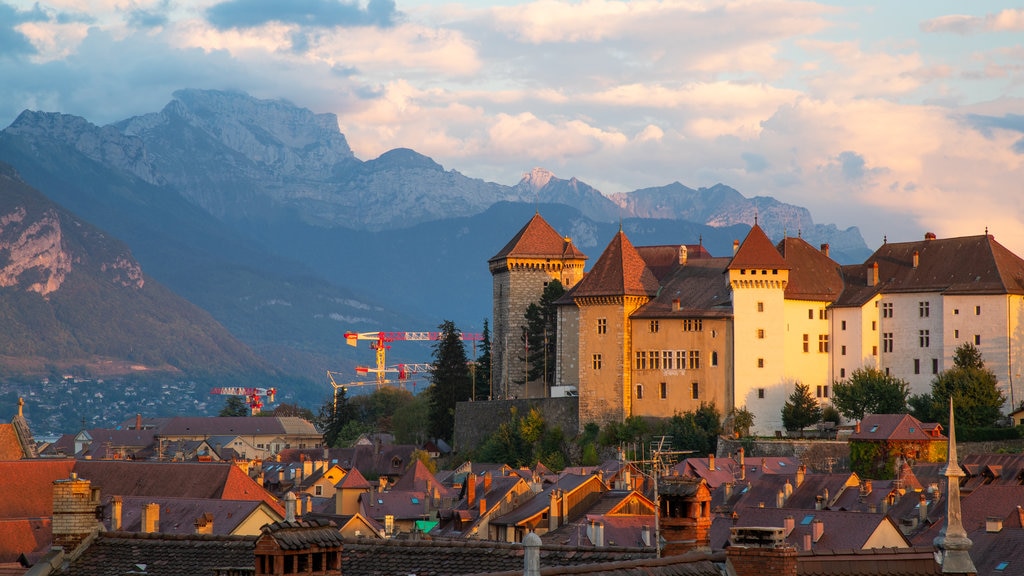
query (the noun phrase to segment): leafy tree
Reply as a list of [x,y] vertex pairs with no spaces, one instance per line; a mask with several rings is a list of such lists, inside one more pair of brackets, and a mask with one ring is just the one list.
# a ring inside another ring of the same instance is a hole
[[420,445],[426,440],[430,425],[429,414],[429,399],[426,394],[414,395],[410,401],[396,408],[391,418],[392,427],[396,442],[403,444],[413,444]]
[[907,382],[873,367],[863,367],[853,371],[848,379],[837,381],[833,384],[833,404],[842,415],[851,420],[862,420],[865,414],[900,414],[906,412],[909,393],[909,386]]
[[714,404],[703,404],[695,411],[689,411],[682,414],[676,414],[669,420],[668,432],[672,437],[673,449],[686,450],[693,450],[700,454],[710,454],[716,452],[718,438],[722,431],[719,413]]
[[481,445],[476,454],[477,460],[505,463],[515,467],[528,466],[540,462],[555,472],[565,467],[567,460],[565,447],[566,443],[564,435],[560,427],[549,428],[541,413],[532,407],[525,416],[520,416],[516,410],[512,410],[510,419],[500,425],[498,430],[487,438]]
[[828,405],[822,408],[821,422],[831,422],[837,426],[841,423],[841,414],[834,405]]
[[750,436],[750,431],[754,424],[755,418],[754,414],[744,407],[739,409],[735,409],[732,414],[732,423],[733,429],[740,437]]
[[523,337],[526,351],[526,358],[520,358],[528,362],[527,377],[528,381],[542,380],[549,386],[554,383],[557,343],[557,310],[554,302],[566,292],[563,286],[558,280],[552,280],[546,286],[539,301],[528,306],[525,315],[526,325]]
[[430,395],[430,410],[431,434],[450,443],[453,435],[455,410],[457,402],[468,400],[473,394],[472,383],[467,363],[467,357],[460,332],[452,321],[445,320],[439,327],[441,335],[433,350],[434,367],[431,386],[426,393]]
[[800,430],[821,420],[822,410],[816,399],[812,396],[809,385],[796,382],[792,393],[782,408],[782,422],[787,431]]
[[277,417],[299,417],[311,422],[315,422],[316,418],[311,409],[295,404],[282,403],[275,407],[273,411],[260,413],[270,416]]
[[224,406],[218,414],[219,417],[249,416],[250,410],[244,399],[238,396],[229,396],[226,400]]
[[491,339],[488,321],[485,318],[483,322],[482,341],[480,347],[480,354],[476,361],[474,376],[474,395],[475,399],[488,399],[491,395]]
[[1006,400],[1004,393],[998,389],[998,380],[994,372],[985,367],[980,351],[972,343],[965,343],[955,349],[954,358],[954,366],[936,376],[932,383],[931,404],[931,412],[932,420],[948,425],[948,412],[949,400],[952,396],[957,423],[967,428],[981,428],[994,426],[1001,417],[1001,409]]

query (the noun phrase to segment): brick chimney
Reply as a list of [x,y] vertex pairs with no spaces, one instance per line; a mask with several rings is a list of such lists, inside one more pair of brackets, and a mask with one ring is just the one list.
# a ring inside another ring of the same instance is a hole
[[797,549],[785,543],[784,528],[778,527],[730,527],[731,536],[730,541],[734,544],[726,549],[726,574],[738,576],[763,576],[767,574],[774,576],[797,576]]
[[143,506],[141,518],[141,533],[159,533],[159,517],[160,513],[159,504],[155,503],[148,503]]
[[487,511],[487,500],[482,497],[479,500],[479,514],[481,517],[485,515]]
[[61,479],[53,481],[53,497],[52,540],[53,546],[63,547],[66,552],[71,552],[91,535],[98,532],[101,526],[96,517],[100,502],[99,489],[91,487],[91,481],[79,479],[74,472],[68,479]]
[[709,454],[708,457],[708,465],[709,471],[714,471],[716,470],[715,466],[716,464],[715,459],[715,455],[713,454]]
[[490,471],[488,471],[484,474],[483,481],[483,490],[486,494],[486,492],[490,491],[492,483],[492,475]]
[[830,245],[827,243],[823,243],[820,245],[821,251],[826,257],[830,257]]
[[795,477],[795,481],[796,487],[800,487],[805,479],[806,469],[805,465],[802,464],[797,467],[797,469]]
[[819,541],[824,534],[824,525],[822,521],[818,519],[814,519],[811,524],[811,533],[813,542],[816,543]]
[[466,478],[466,498],[467,506],[471,506],[475,503],[476,499],[476,477],[471,471]]
[[136,417],[135,430],[141,430],[142,428],[142,418],[140,413],[137,413]]
[[795,521],[794,517],[790,515],[784,518],[784,534],[787,538],[792,532],[795,527]]
[[919,265],[919,252],[915,250],[913,253],[913,269],[917,269]]
[[111,500],[111,531],[120,531],[122,527],[123,500],[121,496],[114,496]]
[[868,270],[867,275],[867,286],[872,287],[878,284],[879,272],[878,263],[874,262]]
[[675,311],[679,311],[681,308],[681,303],[680,299],[673,299],[672,302],[672,310]]

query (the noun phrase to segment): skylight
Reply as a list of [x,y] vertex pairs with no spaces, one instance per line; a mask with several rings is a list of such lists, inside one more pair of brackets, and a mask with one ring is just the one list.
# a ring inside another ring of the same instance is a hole
[[878,425],[873,425],[869,432],[873,433],[877,431],[878,427]]
[[420,503],[418,498],[416,497],[412,497],[411,499],[411,503],[414,504],[418,504]]
[[807,515],[803,519],[802,518],[801,525],[809,525],[814,519],[814,515]]
[[997,571],[1002,571],[1006,569],[1009,563],[1008,561],[1003,561],[998,564],[995,569]]

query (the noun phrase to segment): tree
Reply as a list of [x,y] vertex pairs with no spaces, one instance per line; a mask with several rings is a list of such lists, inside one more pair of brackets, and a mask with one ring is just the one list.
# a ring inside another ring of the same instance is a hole
[[427,392],[430,396],[430,414],[431,434],[450,443],[453,437],[455,408],[458,402],[470,399],[473,393],[471,376],[467,365],[468,361],[460,332],[452,321],[445,320],[439,327],[441,334],[433,350],[434,368],[431,374],[432,385]]
[[488,321],[484,319],[483,323],[482,340],[480,346],[480,354],[476,361],[476,366],[474,374],[474,395],[475,399],[487,399],[492,396],[491,383],[491,339]]
[[954,366],[936,376],[932,383],[931,404],[931,412],[932,420],[948,425],[948,411],[949,401],[952,396],[957,424],[969,428],[991,427],[997,423],[1002,414],[1001,410],[1006,400],[1004,393],[998,389],[998,380],[994,372],[986,368],[980,351],[971,343],[964,343],[954,351]]
[[843,416],[851,420],[862,420],[865,414],[900,414],[906,412],[909,395],[909,386],[907,382],[873,367],[863,367],[853,371],[848,379],[838,381],[833,384],[833,404]]
[[324,445],[330,447],[337,447],[342,445],[345,434],[346,427],[351,428],[351,424],[356,422],[355,413],[355,408],[348,400],[346,388],[342,387],[336,390],[334,395],[328,399],[322,406],[315,422],[322,432]]
[[754,414],[744,407],[743,408],[735,409],[732,414],[732,424],[734,432],[738,434],[741,437],[745,437],[750,435],[750,431],[754,424],[755,418]]
[[789,431],[800,430],[821,420],[822,410],[816,399],[812,396],[809,385],[796,382],[792,393],[782,408],[782,422],[785,429]]
[[250,414],[250,410],[248,406],[242,398],[238,396],[229,396],[226,400],[224,406],[218,414],[218,416],[225,417],[247,416]]
[[275,407],[273,411],[260,413],[270,416],[277,417],[299,417],[311,422],[315,421],[316,417],[310,409],[296,404],[283,403]]
[[557,280],[552,280],[546,286],[539,301],[528,306],[524,317],[526,321],[524,339],[526,358],[520,358],[527,362],[527,381],[541,380],[549,386],[554,383],[557,343],[557,311],[555,303],[565,292],[563,285]]
[[669,420],[668,434],[672,436],[672,448],[678,450],[693,450],[700,454],[710,454],[716,452],[718,438],[722,431],[719,414],[714,404],[702,404],[697,411],[689,411],[682,414],[677,413]]

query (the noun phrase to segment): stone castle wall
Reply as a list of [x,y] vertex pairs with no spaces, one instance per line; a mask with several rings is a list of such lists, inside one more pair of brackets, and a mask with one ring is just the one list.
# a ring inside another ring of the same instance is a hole
[[525,378],[524,346],[521,339],[522,330],[526,323],[524,316],[529,305],[539,301],[546,285],[552,279],[548,271],[542,268],[523,268],[495,273],[493,279],[493,302],[492,370],[493,398],[504,398],[545,397],[542,384],[536,383],[528,388],[523,382]]
[[573,437],[578,429],[578,399],[574,397],[561,397],[559,398],[540,398],[467,402],[461,402],[456,405],[454,439],[454,449],[459,452],[467,452],[475,449],[491,434],[498,430],[499,426],[511,419],[513,408],[519,416],[524,416],[533,408],[539,409],[548,427],[560,427],[567,437]]

